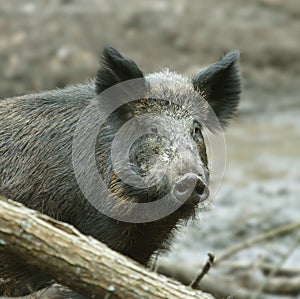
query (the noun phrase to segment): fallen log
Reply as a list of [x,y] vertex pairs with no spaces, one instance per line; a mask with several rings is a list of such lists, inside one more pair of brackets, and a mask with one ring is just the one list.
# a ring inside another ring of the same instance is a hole
[[70,225],[55,220],[36,211],[27,208],[19,203],[0,197],[0,251],[12,253],[29,264],[35,266],[52,277],[59,283],[67,286],[84,296],[100,299],[104,292],[111,294],[111,298],[123,299],[127,298],[138,299],[142,298],[169,299],[214,299],[211,295],[192,289],[164,276],[150,271],[134,261],[112,250],[102,243],[90,237],[84,236],[80,232]]

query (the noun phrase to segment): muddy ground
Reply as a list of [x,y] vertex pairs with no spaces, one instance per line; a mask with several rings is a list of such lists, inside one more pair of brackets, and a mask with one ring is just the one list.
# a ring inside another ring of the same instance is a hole
[[[299,221],[300,209],[300,119],[300,6],[297,0],[282,1],[278,0],[189,1],[95,0],[84,1],[76,0],[12,0],[0,2],[0,98],[59,87],[86,80],[94,76],[98,67],[99,53],[104,45],[112,45],[136,61],[143,70],[150,72],[165,67],[188,74],[192,74],[208,64],[213,62],[226,52],[236,49],[240,49],[244,91],[239,115],[225,134],[227,143],[227,167],[223,182],[210,211],[200,215],[198,220],[192,222],[178,234],[171,252],[168,256],[162,256],[159,261],[166,260],[194,266],[204,262],[207,252],[214,252],[217,256],[235,244],[273,228]],[[230,257],[231,261],[249,265],[255,265],[265,262],[276,266],[285,256],[282,267],[298,270],[298,282],[300,275],[299,229],[285,235],[257,244]],[[259,290],[258,286],[266,277],[266,273],[257,266],[247,268],[247,274],[251,274],[257,284],[247,283],[247,279],[237,279],[243,287],[253,293]],[[293,288],[293,293],[268,290],[269,298],[300,298],[300,285]],[[257,298],[263,298],[261,293]]]

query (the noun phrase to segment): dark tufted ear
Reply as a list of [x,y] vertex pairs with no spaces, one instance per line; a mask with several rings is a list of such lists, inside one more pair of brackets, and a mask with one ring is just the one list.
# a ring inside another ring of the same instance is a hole
[[201,93],[208,102],[218,118],[222,126],[225,127],[236,111],[240,99],[241,89],[241,80],[239,72],[239,51],[235,51],[227,54],[217,62],[213,64],[193,77],[192,81],[195,89]]
[[96,90],[97,94],[99,94],[106,89],[118,83],[128,80],[138,78],[142,78],[144,77],[142,72],[133,61],[122,56],[118,51],[111,47],[105,47],[102,56],[102,66],[97,74],[96,81]]

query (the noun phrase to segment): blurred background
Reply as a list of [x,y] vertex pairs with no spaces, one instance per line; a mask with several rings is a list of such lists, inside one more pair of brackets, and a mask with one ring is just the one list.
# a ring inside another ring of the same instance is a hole
[[216,60],[227,52],[237,49],[241,51],[241,64],[244,90],[238,116],[226,132],[228,156],[225,177],[211,210],[200,215],[196,221],[192,221],[177,234],[171,253],[159,257],[158,262],[159,269],[176,277],[193,275],[200,271],[209,251],[218,257],[238,244],[272,230],[273,234],[238,251],[234,251],[216,265],[202,282],[202,288],[214,293],[217,298],[300,298],[300,118],[300,4],[298,0],[253,0],[211,1],[113,0],[35,0],[0,1],[0,98],[55,88],[88,80],[94,76],[98,68],[99,56],[104,45],[111,45],[135,61],[144,72],[158,71],[163,67],[190,75]]

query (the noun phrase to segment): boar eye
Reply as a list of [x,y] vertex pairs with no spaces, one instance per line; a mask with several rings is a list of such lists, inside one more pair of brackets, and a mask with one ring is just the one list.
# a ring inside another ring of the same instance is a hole
[[198,142],[203,142],[203,136],[201,130],[201,125],[197,122],[195,122],[193,126],[192,136],[195,141]]

